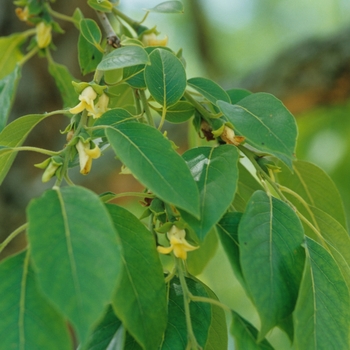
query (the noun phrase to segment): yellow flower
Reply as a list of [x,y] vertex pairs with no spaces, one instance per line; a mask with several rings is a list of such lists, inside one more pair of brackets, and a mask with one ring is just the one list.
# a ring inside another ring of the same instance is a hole
[[245,141],[245,137],[235,135],[234,130],[230,128],[225,125],[223,130],[221,134],[220,135],[221,139],[227,143],[228,144],[232,144],[236,146],[238,146],[243,142]]
[[39,48],[44,48],[48,46],[51,42],[52,37],[51,32],[51,25],[49,25],[44,22],[40,22],[36,27],[36,37],[37,43]]
[[79,96],[80,103],[76,106],[70,109],[69,112],[73,114],[76,114],[81,112],[86,109],[89,113],[95,113],[95,110],[94,101],[98,95],[90,85],[83,90]]
[[149,33],[151,34],[147,34],[143,35],[142,39],[142,43],[147,47],[148,46],[166,46],[168,41],[168,37],[166,36],[162,39],[157,39],[157,37],[155,33]]
[[94,112],[88,112],[88,115],[94,117],[92,118],[96,119],[100,118],[103,113],[107,112],[108,108],[109,98],[104,92],[99,98],[97,103],[94,106]]
[[166,247],[158,246],[157,249],[159,253],[164,254],[168,254],[173,251],[175,256],[184,260],[188,259],[187,258],[187,252],[195,250],[199,248],[191,245],[185,240],[186,233],[184,229],[180,229],[173,225],[170,230],[171,231],[167,232],[167,236],[170,242],[170,247]]
[[18,18],[22,21],[27,21],[29,17],[29,10],[27,6],[26,5],[23,9],[21,8],[17,8],[16,7],[15,12]]
[[84,175],[88,174],[90,172],[92,164],[92,159],[96,159],[100,157],[101,153],[101,152],[98,146],[92,149],[90,149],[90,142],[84,143],[83,143],[80,139],[76,145],[76,146],[79,156],[80,169],[80,173]]

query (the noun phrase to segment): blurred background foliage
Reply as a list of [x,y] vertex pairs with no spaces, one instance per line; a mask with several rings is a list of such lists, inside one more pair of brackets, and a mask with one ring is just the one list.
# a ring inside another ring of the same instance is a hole
[[[185,7],[184,15],[170,15],[150,14],[146,22],[150,27],[157,23],[158,30],[169,38],[169,46],[176,51],[182,47],[187,63],[188,77],[203,76],[213,79],[226,88],[241,87],[256,91],[271,92],[283,101],[296,117],[299,128],[297,157],[314,163],[322,167],[336,183],[343,198],[348,219],[350,218],[350,164],[348,157],[350,146],[350,3],[346,0],[296,0],[292,1],[272,0],[183,0]],[[32,165],[43,160],[41,155],[23,153],[18,155],[14,166],[0,190],[0,240],[25,221],[25,208],[32,197],[39,196],[42,191],[53,184],[41,184],[41,172]],[[52,78],[46,71],[46,59],[35,57],[25,67],[10,120],[26,114],[43,112],[61,108],[61,101]],[[200,277],[207,281],[221,299],[245,317],[258,326],[258,318],[249,300],[234,277],[224,254],[220,248]],[[131,176],[115,179],[120,170],[112,158],[105,157],[94,164],[92,173],[87,177],[83,177],[77,172],[72,175],[73,180],[99,192],[108,190],[122,192],[138,186]],[[58,49],[53,55],[56,62],[67,65],[73,76],[79,79],[88,81],[92,78],[81,76],[78,65],[76,44],[78,33],[71,23],[59,22],[67,35],[56,35],[53,40]],[[60,149],[65,140],[57,130],[65,128],[67,121],[60,116],[48,119],[38,126],[27,143],[33,145]],[[14,14],[14,5],[8,0],[0,0],[0,37],[25,29],[25,24],[18,21]],[[120,8],[137,20],[144,16],[143,9],[155,6],[161,0],[120,0]],[[85,0],[60,0],[52,6],[57,11],[71,15],[77,6],[88,16],[95,18],[93,13],[87,6]],[[289,349],[290,345],[286,337],[276,329],[269,337],[276,349]],[[185,142],[184,133],[169,126],[169,136],[178,144]],[[20,237],[11,250],[18,249],[18,245],[24,244],[24,238]]]

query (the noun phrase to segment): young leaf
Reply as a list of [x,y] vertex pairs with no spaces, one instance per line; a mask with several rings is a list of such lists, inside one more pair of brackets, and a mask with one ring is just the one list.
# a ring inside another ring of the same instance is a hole
[[102,34],[100,29],[96,22],[94,20],[90,19],[85,19],[85,18],[80,21],[80,31],[82,35],[88,42],[96,47],[100,47],[100,43],[102,38]]
[[[0,146],[11,147],[17,147],[22,145],[27,136],[34,127],[36,125],[50,115],[44,114],[42,115],[36,114],[34,115],[30,115],[24,116],[15,120],[4,128],[0,134]],[[8,152],[0,154],[0,184],[1,184],[9,170],[15,158],[17,153]]]
[[191,149],[183,154],[183,157],[189,167],[198,187],[200,195],[200,220],[197,219],[185,212],[181,213],[183,218],[196,233],[201,242],[213,226],[218,222],[233,200],[236,189],[238,176],[238,171],[237,164],[239,156],[237,148],[231,145],[223,145],[218,147],[200,147]]
[[350,311],[349,292],[343,277],[331,255],[320,245],[306,236],[306,261],[298,299],[294,313],[295,335],[294,341],[296,349],[300,350],[333,349],[346,350],[350,348],[349,338],[350,316]]
[[151,64],[146,66],[144,74],[146,83],[149,90],[154,99],[165,108],[168,108],[178,102],[185,92],[186,84],[186,72],[181,62],[173,53],[163,49],[155,49],[150,55],[149,57]]
[[20,78],[21,78],[21,66],[17,65],[11,73],[0,80],[0,104],[1,108],[0,115],[0,132],[3,130],[7,122],[11,109],[14,100],[16,95],[17,86]]
[[258,338],[258,333],[257,329],[253,326],[246,320],[238,314],[232,310],[232,322],[230,330],[235,340],[235,349],[240,350],[274,350],[270,343],[265,339],[259,342],[258,343],[257,336]]
[[67,326],[65,320],[42,295],[36,283],[36,277],[29,262],[29,252],[22,252],[3,261],[0,265],[0,293],[1,297],[0,310],[0,325],[1,349],[35,349],[70,350],[72,346]]
[[97,67],[98,70],[104,71],[123,68],[128,67],[149,63],[149,58],[147,53],[142,47],[138,46],[125,46],[127,47],[122,47],[112,51],[104,57]]
[[107,304],[111,299],[121,268],[121,249],[118,237],[109,215],[106,209],[96,194],[84,188],[75,186],[46,191],[42,197],[33,200],[28,207],[28,237],[30,244],[32,256],[38,277],[38,281],[43,292],[52,302],[72,323],[76,329],[81,343],[85,342],[92,327],[102,314]]
[[213,81],[209,79],[199,77],[197,78],[192,78],[187,81],[188,85],[192,87],[200,93],[209,101],[216,106],[216,102],[219,100],[226,101],[224,102],[231,103],[230,99],[228,95],[218,84]]
[[278,98],[266,93],[257,93],[248,96],[234,105],[228,103],[223,101],[218,101],[217,104],[229,123],[230,122],[238,133],[246,138],[247,143],[251,145],[261,152],[266,152],[275,156],[281,160],[291,168],[295,150],[297,133],[297,128],[294,118]]
[[145,350],[150,350],[157,349],[162,339],[167,319],[166,292],[162,268],[156,248],[154,237],[135,216],[123,208],[115,205],[106,205],[114,224],[120,236],[123,248],[123,267],[120,285],[115,294],[112,301],[113,307],[118,317],[129,332]]
[[291,314],[295,306],[304,263],[304,250],[301,245],[304,239],[303,228],[293,209],[283,202],[258,190],[251,198],[241,219],[238,229],[240,252],[240,259],[243,275],[250,295],[258,311],[261,321],[261,329],[259,335],[259,340],[263,339],[269,330],[275,326],[283,319]]
[[199,216],[199,196],[196,184],[185,162],[173,149],[170,142],[157,130],[144,124],[136,123],[123,123],[113,128],[107,129],[105,133],[110,143],[116,154],[121,160],[131,171],[136,178],[158,197],[164,201],[172,204],[188,212],[197,217]]
[[181,1],[166,1],[157,5],[153,8],[149,9],[146,10],[152,12],[165,13],[183,13],[184,11],[183,5]]
[[96,70],[97,65],[99,64],[103,56],[103,53],[99,51],[96,47],[92,45],[80,34],[79,36],[78,43],[78,56],[79,64],[82,74],[85,75]]

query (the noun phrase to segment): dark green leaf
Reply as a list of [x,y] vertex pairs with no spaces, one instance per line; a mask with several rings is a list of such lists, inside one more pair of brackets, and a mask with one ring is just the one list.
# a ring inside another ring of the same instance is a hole
[[102,33],[99,27],[95,21],[91,19],[85,19],[85,18],[80,21],[80,31],[82,36],[91,44],[99,48],[102,37]]
[[166,292],[162,268],[156,248],[154,237],[135,216],[123,208],[115,205],[106,205],[121,239],[124,254],[123,261],[123,268],[120,286],[117,290],[113,298],[113,307],[118,317],[129,332],[145,350],[150,350],[157,349],[162,339],[166,324],[167,317],[166,304]]
[[215,105],[218,100],[221,100],[230,103],[230,99],[228,95],[218,84],[213,81],[209,79],[199,77],[197,78],[192,78],[187,81],[188,85],[192,87],[200,93],[208,100]]
[[147,125],[138,123],[121,123],[114,129],[111,128],[106,130],[106,135],[110,143],[116,154],[127,167],[129,168],[136,178],[158,197],[164,201],[173,204],[197,217],[199,216],[199,196],[196,184],[185,162],[173,149],[170,142],[157,130]]
[[246,142],[262,152],[266,152],[275,156],[281,160],[291,168],[295,150],[297,133],[297,127],[293,116],[279,100],[270,94],[262,93],[255,93],[239,101],[237,104],[233,105],[220,100],[217,104],[226,118],[233,126],[238,133],[246,138]]
[[109,107],[114,108],[122,108],[127,110],[131,113],[136,113],[135,106],[135,102],[133,90],[128,84],[120,84],[113,86],[108,89],[108,92],[110,96],[109,105]]
[[149,90],[154,99],[166,109],[178,102],[185,92],[186,84],[186,72],[181,62],[173,53],[163,49],[155,49],[150,55],[149,57],[151,64],[146,66],[144,74],[146,83]]
[[92,45],[81,35],[79,35],[78,44],[78,56],[79,64],[82,74],[85,75],[91,72],[95,71],[97,66],[101,60],[103,56],[103,53],[99,51],[96,47]]
[[252,93],[247,90],[243,89],[229,89],[231,90],[226,90],[226,92],[230,98],[231,102],[231,104],[235,104],[244,98],[252,94]]
[[274,350],[270,343],[265,339],[258,343],[257,336],[258,338],[258,332],[254,326],[253,326],[246,320],[238,314],[232,310],[232,317],[231,332],[234,337],[235,341],[235,349],[240,350]]
[[166,1],[157,5],[153,8],[149,9],[146,10],[152,12],[165,13],[183,13],[184,11],[183,5],[181,1]]
[[20,349],[24,350],[35,349],[66,350],[70,350],[72,346],[67,326],[65,320],[42,295],[36,283],[36,277],[30,265],[28,252],[24,252],[4,260],[0,265],[0,293],[1,297],[0,310],[0,325],[1,349]]
[[144,64],[148,64],[149,60],[147,52],[140,46],[126,46],[114,50],[105,56],[97,67],[98,70],[106,71],[109,70],[117,69],[139,65]]
[[123,79],[132,87],[136,89],[146,89],[146,85],[144,77],[144,73],[145,65],[134,65],[136,66],[126,67],[123,70]]
[[191,149],[182,155],[189,167],[198,187],[200,195],[200,221],[187,213],[182,213],[183,218],[196,233],[199,239],[203,240],[212,227],[217,223],[230,205],[232,203],[236,189],[238,176],[238,171],[237,164],[239,156],[237,148],[231,145],[224,145],[217,147],[200,147]]
[[293,209],[280,200],[268,195],[262,191],[257,191],[251,198],[241,219],[238,230],[241,266],[246,286],[259,314],[261,321],[261,329],[259,335],[259,340],[264,338],[267,332],[292,313],[296,301],[304,263],[304,251],[301,245],[304,239],[303,228]]
[[0,104],[1,108],[0,115],[0,132],[3,130],[7,122],[12,106],[14,100],[16,95],[17,86],[20,78],[21,78],[21,66],[17,65],[11,73],[0,80]]
[[[166,111],[165,119],[169,122],[174,123],[182,123],[188,120],[194,115],[195,109],[191,104],[185,101],[179,101],[174,105],[168,108]],[[162,110],[160,110],[159,112],[160,116],[162,114]]]
[[32,256],[42,291],[72,323],[76,329],[81,343],[85,342],[92,327],[101,316],[107,304],[111,299],[121,268],[121,250],[119,240],[108,213],[98,196],[89,190],[77,186],[46,191],[43,196],[32,201],[28,208],[28,235]]
[[320,245],[306,236],[306,262],[298,299],[294,314],[295,334],[294,342],[297,350],[326,350],[331,349],[348,350],[350,347],[349,338],[350,316],[350,306],[348,289],[341,273],[338,267],[330,254]]

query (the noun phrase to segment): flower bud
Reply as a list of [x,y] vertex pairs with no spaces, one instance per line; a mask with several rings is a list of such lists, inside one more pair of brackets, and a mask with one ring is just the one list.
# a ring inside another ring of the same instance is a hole
[[36,38],[38,46],[40,49],[47,47],[51,42],[52,37],[51,32],[52,27],[44,22],[40,22],[36,27]]

